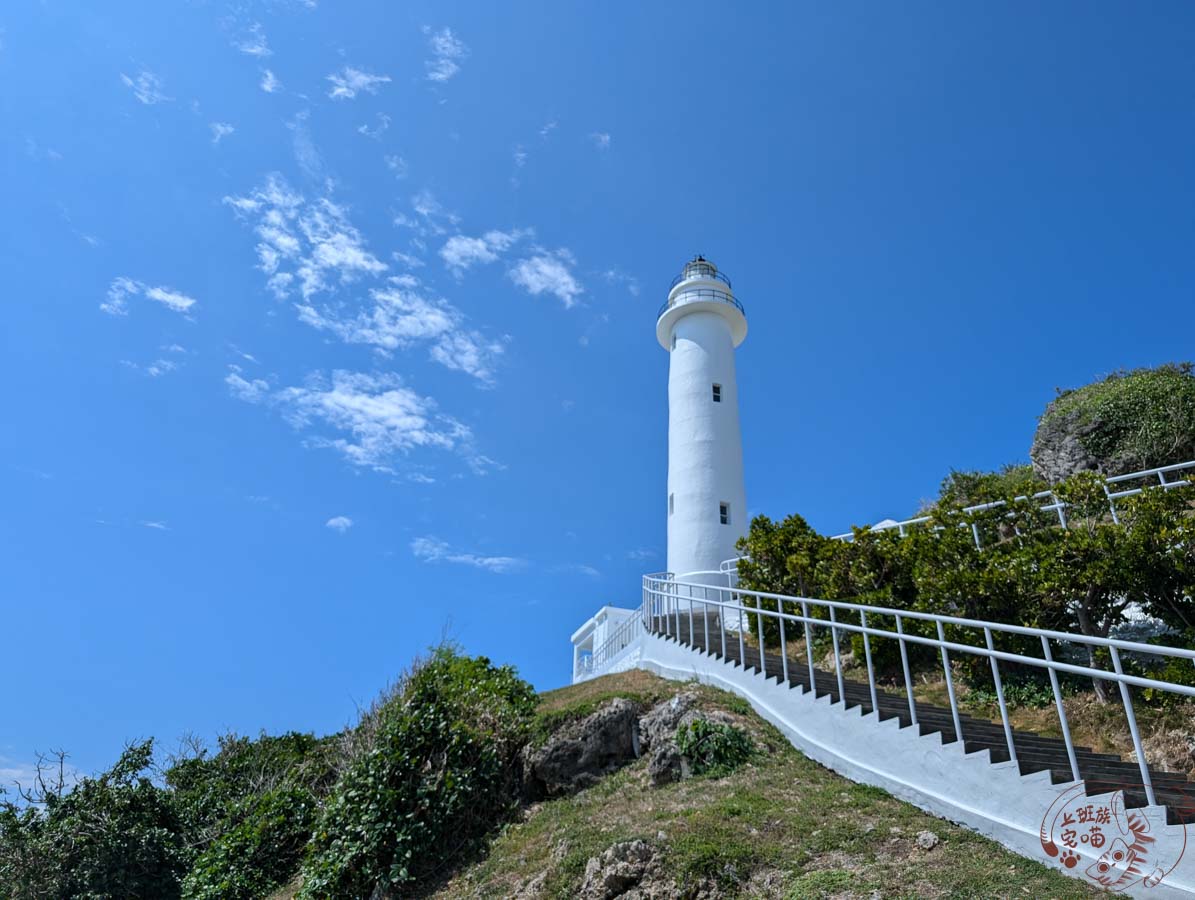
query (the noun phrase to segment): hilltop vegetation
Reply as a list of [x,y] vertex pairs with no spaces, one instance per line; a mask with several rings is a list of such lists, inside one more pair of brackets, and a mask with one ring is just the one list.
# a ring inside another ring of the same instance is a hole
[[530,734],[536,702],[534,691],[511,670],[442,646],[384,693],[353,728],[324,739],[297,733],[257,738],[225,737],[213,755],[193,744],[184,754],[156,759],[152,739],[130,746],[110,770],[69,786],[53,766],[20,797],[0,801],[0,897],[16,900],[39,898],[256,900],[300,875],[301,898],[399,897],[432,880],[479,844],[517,806],[518,754]]

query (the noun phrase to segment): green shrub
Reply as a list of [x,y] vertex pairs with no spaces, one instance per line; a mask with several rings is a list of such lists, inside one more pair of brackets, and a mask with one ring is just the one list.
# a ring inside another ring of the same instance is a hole
[[732,725],[712,722],[704,719],[699,719],[686,726],[678,727],[675,739],[681,754],[689,761],[693,774],[718,777],[731,773],[749,759],[756,750],[747,732]]
[[1073,431],[1079,443],[1103,475],[1112,475],[1189,460],[1195,455],[1195,376],[1190,363],[1171,363],[1157,367],[1115,372],[1104,379],[1074,390],[1061,391],[1042,414],[1038,437],[1060,426]]
[[376,888],[385,893],[408,893],[414,886],[427,884],[476,847],[489,832],[509,815],[516,803],[517,756],[527,738],[536,705],[534,690],[508,667],[494,667],[486,657],[463,657],[450,648],[440,648],[405,680],[398,691],[362,722],[369,736],[341,774],[317,822],[303,870],[302,898],[358,898],[371,896]]
[[59,780],[51,788],[40,788],[32,798],[39,804],[20,808],[10,801],[0,803],[0,896],[14,900],[41,898],[85,898],[89,900],[124,900],[140,898],[162,900],[177,898],[187,858],[181,824],[168,792],[155,785],[146,775],[153,762],[153,741],[149,740],[128,747],[114,766],[100,776],[83,778],[67,792]]
[[307,789],[287,788],[273,791],[247,802],[244,816],[201,854],[183,881],[183,896],[189,900],[257,900],[287,881],[296,870],[316,818],[316,799]]

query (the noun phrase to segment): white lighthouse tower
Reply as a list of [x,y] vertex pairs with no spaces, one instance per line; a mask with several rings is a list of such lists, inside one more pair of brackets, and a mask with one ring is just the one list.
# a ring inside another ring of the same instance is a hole
[[[659,342],[670,354],[669,379],[669,450],[667,489],[667,569],[677,575],[716,570],[720,562],[736,556],[736,540],[746,532],[746,507],[734,353],[747,334],[747,324],[742,305],[734,297],[730,281],[713,263],[698,255],[686,265],[671,287],[666,304],[660,311],[656,331]],[[701,577],[692,580],[716,582],[714,578]]]

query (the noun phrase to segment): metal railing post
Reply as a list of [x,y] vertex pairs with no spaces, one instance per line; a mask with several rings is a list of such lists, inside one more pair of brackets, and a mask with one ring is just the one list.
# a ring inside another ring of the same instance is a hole
[[[994,656],[989,657],[992,670],[1002,722],[1011,761],[1017,763],[1017,755],[1011,726],[1002,685],[1002,681],[998,666],[998,659]],[[989,651],[994,651],[994,644],[991,629],[984,627],[986,645]]]
[[694,621],[694,607],[693,588],[689,587],[689,627],[688,643],[691,648],[695,645]]
[[[911,722],[915,727],[918,723],[914,696],[913,685],[905,640],[901,637],[897,637],[901,655],[903,672],[906,685],[907,696]],[[898,613],[895,617],[898,636],[904,634],[901,616]]]
[[803,599],[801,603],[804,626],[808,672],[810,681],[809,690],[816,699],[816,683],[812,644],[812,631],[809,619],[808,605]]
[[708,588],[703,585],[703,629],[704,639],[703,652],[708,655],[712,655],[710,646],[708,617],[709,613],[708,594]]
[[[718,618],[721,644],[721,649],[722,659],[725,660],[727,652],[726,643],[725,607],[721,605],[718,606]],[[719,587],[719,604],[721,603],[722,592]]]
[[836,626],[836,618],[835,607],[832,605],[828,605],[831,627],[833,649],[839,694],[838,700],[845,705],[845,699],[844,680],[841,663],[838,642],[838,634]]
[[[1123,681],[1119,681],[1119,686],[1134,747],[1136,753],[1146,795],[1149,805],[1154,806],[1156,802],[1153,786],[1137,724],[1129,685]],[[1112,645],[1109,649],[1116,675],[1123,675],[1122,667],[1119,653],[1116,647]]]
[[785,618],[782,606],[782,602],[778,600],[780,647],[780,651],[782,666],[782,675],[785,686],[789,686],[789,675],[786,642]]
[[[878,713],[878,708],[877,693],[868,632],[865,630],[862,632],[865,653],[865,657],[872,707],[872,711]],[[865,629],[867,629],[866,612],[860,609],[861,626]]]
[[947,650],[945,646],[945,636],[942,622],[937,619],[936,624],[947,689],[955,732],[955,740],[962,741],[963,737],[958,706],[954,688],[952,674]]
[[1053,666],[1053,658],[1048,638],[1044,634],[1041,637],[1045,659],[1049,663],[1048,670],[1051,683],[1055,697],[1058,714],[1073,778],[1076,782],[1081,780],[1077,759],[1074,748],[1057,673]]
[[741,595],[735,604],[738,614],[738,623],[739,627],[738,631],[740,656],[739,661],[741,667],[746,670],[745,643],[743,621],[743,611]]
[[760,667],[760,671],[764,678],[767,679],[766,664],[764,654],[764,632],[762,607],[762,599],[757,597],[756,600],[757,622],[757,628],[759,644],[758,651]]

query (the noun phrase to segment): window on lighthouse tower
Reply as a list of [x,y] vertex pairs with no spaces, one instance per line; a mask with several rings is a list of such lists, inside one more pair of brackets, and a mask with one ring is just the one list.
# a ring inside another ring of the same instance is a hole
[[719,506],[720,524],[725,525],[730,525],[730,505],[727,503],[720,503]]
[[722,388],[720,384],[712,384],[712,396],[713,402],[721,402],[722,396]]

